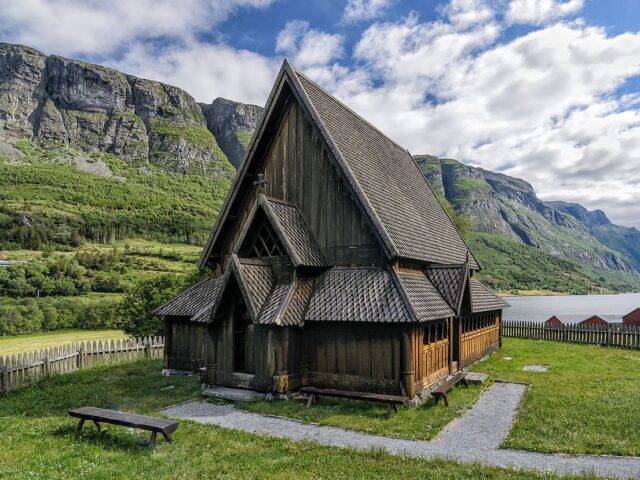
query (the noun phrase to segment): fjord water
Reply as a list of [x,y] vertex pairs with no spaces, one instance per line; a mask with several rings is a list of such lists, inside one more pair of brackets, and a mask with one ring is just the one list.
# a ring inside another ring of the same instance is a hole
[[640,306],[640,293],[628,293],[624,294],[600,295],[537,296],[526,296],[504,297],[511,307],[505,310],[502,317],[506,320],[516,320],[542,322],[554,315],[567,318],[573,321],[579,321],[580,317],[585,318],[592,315],[606,316],[609,321],[621,321],[620,317]]

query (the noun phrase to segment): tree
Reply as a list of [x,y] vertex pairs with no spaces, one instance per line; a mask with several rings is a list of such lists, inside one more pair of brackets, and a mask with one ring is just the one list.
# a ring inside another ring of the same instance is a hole
[[119,308],[119,312],[122,323],[122,328],[125,333],[134,336],[160,335],[164,333],[164,323],[162,318],[151,313],[157,307],[178,293],[184,286],[182,279],[174,275],[163,275],[158,277],[141,281],[133,285],[127,292]]

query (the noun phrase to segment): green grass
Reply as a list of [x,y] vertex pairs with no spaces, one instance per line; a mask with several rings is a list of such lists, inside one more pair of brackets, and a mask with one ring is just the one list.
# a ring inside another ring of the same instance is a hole
[[102,479],[202,479],[206,478],[323,479],[417,478],[424,479],[524,479],[559,478],[552,475],[539,475],[473,465],[462,465],[448,461],[429,461],[389,455],[381,452],[360,452],[269,438],[183,421],[174,435],[175,444],[167,444],[162,440],[154,450],[147,446],[148,433],[110,425],[106,434],[98,435],[95,429],[87,425],[79,438],[74,438],[74,420],[67,415],[67,409],[87,405],[159,415],[158,409],[197,396],[200,389],[194,378],[160,376],[161,362],[155,358],[116,366],[96,368],[55,377],[28,389],[0,397],[0,479],[64,479],[79,478]]
[[108,243],[125,238],[140,237],[163,242],[203,244],[214,221],[230,184],[230,174],[211,179],[193,175],[181,176],[168,174],[149,164],[144,171],[120,160],[111,155],[101,154],[115,175],[126,178],[122,181],[79,171],[71,164],[51,164],[48,159],[28,157],[30,163],[17,166],[0,163],[0,247],[9,250],[24,248],[39,250],[51,245],[77,246],[85,242]]
[[[543,341],[513,339],[507,338],[504,342],[503,349],[486,361],[477,365],[474,370],[490,373],[491,378],[530,383],[514,425],[504,443],[504,447],[545,452],[559,452],[572,454],[585,453],[639,456],[640,450],[640,351]],[[545,364],[551,366],[547,373],[525,372],[521,369],[527,364]],[[512,357],[509,362],[504,357]]]
[[31,352],[45,348],[90,340],[106,340],[126,338],[126,336],[121,330],[64,330],[60,331],[11,336],[0,336],[0,356]]
[[[515,424],[505,443],[505,447],[545,452],[610,454],[617,455],[640,455],[640,379],[640,352],[601,347],[505,338],[503,349],[477,365],[472,370],[490,373],[490,378],[530,383]],[[400,412],[389,419],[384,419],[385,409],[363,402],[334,399],[321,399],[320,403],[307,409],[301,401],[275,403],[263,402],[241,405],[242,409],[376,434],[415,439],[431,439],[450,421],[463,413],[475,402],[481,392],[481,388],[472,386],[469,390],[459,386],[450,393],[451,407],[433,406],[433,399],[417,409],[400,408]],[[545,364],[551,367],[548,373],[522,372],[525,364]],[[510,362],[503,357],[512,357]]]
[[417,408],[399,407],[399,412],[386,419],[386,406],[380,406],[367,402],[327,398],[321,398],[319,403],[307,409],[302,399],[296,399],[286,402],[261,402],[238,404],[245,410],[298,419],[306,422],[310,422],[380,435],[405,438],[428,440],[436,436],[439,431],[452,420],[462,414],[473,405],[483,390],[477,386],[472,386],[468,389],[464,388],[455,388],[449,396],[451,407],[447,408],[441,403],[436,407],[432,399]]

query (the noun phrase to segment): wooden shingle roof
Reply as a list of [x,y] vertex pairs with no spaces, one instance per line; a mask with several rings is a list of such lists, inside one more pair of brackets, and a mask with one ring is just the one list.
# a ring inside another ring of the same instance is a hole
[[267,203],[270,216],[273,220],[274,226],[278,232],[282,235],[285,246],[289,252],[295,265],[322,267],[326,266],[326,262],[322,253],[318,245],[300,212],[296,206],[272,199],[267,199]]
[[[242,198],[250,191],[253,180],[249,171],[255,172],[259,161],[258,146],[269,140],[262,138],[267,126],[276,121],[277,116],[273,113],[284,84],[288,86],[319,131],[335,161],[337,169],[351,189],[354,198],[370,222],[389,259],[398,258],[438,264],[463,264],[468,259],[470,269],[478,270],[480,266],[436,196],[409,152],[397,144],[301,73],[293,69],[285,60],[269,97],[261,123],[249,146],[247,156],[243,162],[226,199],[199,262],[201,267],[207,263],[213,252],[220,255],[221,246],[229,235],[232,220],[227,221],[232,209],[236,216]],[[319,264],[318,258],[313,259]]]
[[471,278],[469,284],[471,293],[472,307],[472,312],[475,313],[486,311],[508,308],[510,305],[500,297],[495,294],[488,288],[476,279]]
[[361,195],[375,226],[392,256],[442,264],[465,263],[468,253],[470,268],[479,269],[479,265],[408,151],[390,139],[369,123],[301,73],[292,69],[307,100],[307,108],[317,115],[317,122],[335,156],[344,163],[345,172],[351,183]]
[[188,317],[195,321],[199,321],[203,309],[209,308],[215,303],[220,292],[220,288],[222,283],[222,276],[213,278],[208,277],[193,285],[154,310],[153,314],[164,316],[175,316]]
[[394,272],[398,279],[401,288],[418,322],[426,322],[455,316],[456,314],[436,288],[425,274],[419,270],[413,271],[401,270]]
[[305,317],[305,321],[380,322],[412,322],[411,317],[389,271],[381,267],[334,267],[323,273],[317,281]]
[[427,277],[446,301],[456,315],[459,315],[461,307],[465,284],[469,273],[465,264],[460,266],[435,266],[426,268],[424,272]]

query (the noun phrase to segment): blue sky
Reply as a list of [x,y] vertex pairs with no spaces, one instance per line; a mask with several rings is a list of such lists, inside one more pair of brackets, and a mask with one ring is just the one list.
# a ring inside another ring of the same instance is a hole
[[601,208],[616,222],[640,227],[637,193],[640,189],[640,13],[639,0],[331,0],[315,1],[261,0],[0,0],[0,41],[24,43],[44,51],[103,64],[136,75],[180,86],[204,103],[218,96],[263,105],[284,57],[416,155],[429,152],[529,180],[542,198],[576,201],[592,209]]

